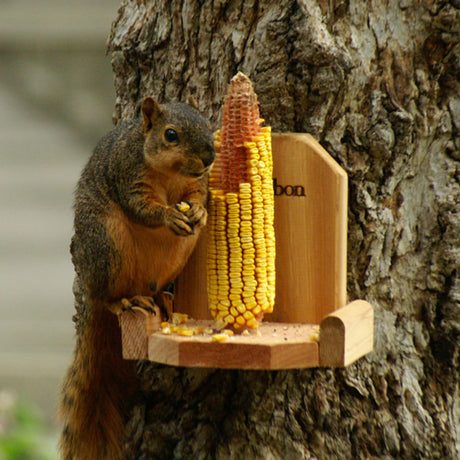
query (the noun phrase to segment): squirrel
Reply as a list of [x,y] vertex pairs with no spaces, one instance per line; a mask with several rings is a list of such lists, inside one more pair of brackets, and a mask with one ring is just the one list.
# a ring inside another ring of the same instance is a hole
[[123,122],[101,139],[83,170],[75,192],[74,234],[71,243],[72,261],[83,292],[84,304],[75,318],[77,338],[73,362],[64,381],[60,406],[63,429],[59,446],[64,460],[117,460],[122,458],[122,439],[130,402],[139,390],[135,362],[122,360],[121,335],[117,315],[136,306],[167,317],[163,288],[177,277],[194,248],[207,216],[206,206],[209,171],[215,158],[214,137],[208,121],[194,107],[179,103],[160,104],[149,96],[142,101],[140,117]]

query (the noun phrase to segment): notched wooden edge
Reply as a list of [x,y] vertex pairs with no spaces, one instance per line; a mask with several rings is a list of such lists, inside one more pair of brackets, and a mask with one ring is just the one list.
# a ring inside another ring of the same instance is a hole
[[141,308],[133,307],[132,310],[124,312],[119,318],[122,337],[122,350],[124,359],[147,359],[148,341],[149,336],[160,328],[161,320],[161,315],[150,313]]
[[373,350],[374,336],[374,313],[373,308],[368,302],[361,300],[356,300],[326,316],[321,323],[320,328],[320,366],[325,367],[342,367],[350,364],[371,351]]

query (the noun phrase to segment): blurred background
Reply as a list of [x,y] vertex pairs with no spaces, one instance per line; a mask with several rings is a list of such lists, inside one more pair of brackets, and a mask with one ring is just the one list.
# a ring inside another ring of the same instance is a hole
[[0,440],[7,429],[7,411],[24,405],[38,408],[46,426],[56,429],[55,413],[60,384],[70,361],[74,341],[72,284],[73,272],[68,248],[72,230],[72,194],[81,169],[98,138],[110,129],[114,98],[110,60],[105,53],[106,41],[117,12],[119,0],[0,0],[0,318]]

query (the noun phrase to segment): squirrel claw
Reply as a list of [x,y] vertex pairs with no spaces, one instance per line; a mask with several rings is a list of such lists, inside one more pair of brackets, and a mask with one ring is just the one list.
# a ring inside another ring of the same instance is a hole
[[120,317],[124,313],[129,311],[134,312],[137,310],[142,310],[148,314],[159,315],[167,321],[169,318],[169,313],[164,303],[162,295],[157,293],[158,300],[156,302],[153,297],[139,295],[128,299],[123,297],[120,301],[113,304],[109,307],[110,311]]
[[198,226],[202,226],[206,224],[207,213],[204,207],[199,203],[192,202],[188,202],[190,209],[184,213],[188,218],[193,228],[196,224]]
[[175,208],[170,208],[166,219],[166,223],[169,228],[176,234],[180,236],[186,236],[194,233],[193,226],[190,221],[188,217],[183,213],[179,211]]
[[165,302],[165,294],[162,290],[161,292],[157,293],[155,297],[157,307],[161,312],[165,321],[169,321],[170,316]]
[[144,310],[149,313],[157,315],[157,306],[154,301],[153,297],[141,296],[134,296],[133,298],[129,299],[124,298],[120,300],[122,305],[121,308],[122,312],[133,311],[135,308]]

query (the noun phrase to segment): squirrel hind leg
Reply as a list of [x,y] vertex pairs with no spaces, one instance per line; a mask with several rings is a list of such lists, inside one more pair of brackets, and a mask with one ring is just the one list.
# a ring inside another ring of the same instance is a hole
[[174,288],[170,286],[174,286],[173,283],[169,283],[159,291],[157,282],[151,282],[149,285],[154,297],[155,303],[161,311],[166,321],[168,321],[171,316],[173,308],[173,301],[174,295],[170,290]]
[[173,300],[174,298],[173,294],[167,291],[160,291],[154,295],[155,301],[157,306],[159,307],[165,318],[168,321],[172,314],[173,310]]

